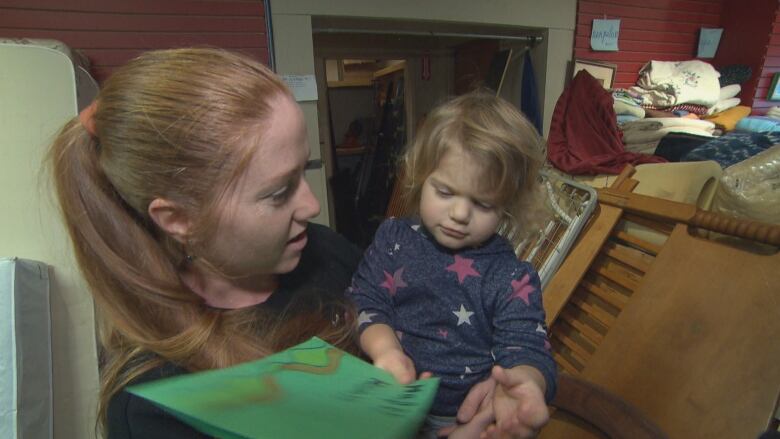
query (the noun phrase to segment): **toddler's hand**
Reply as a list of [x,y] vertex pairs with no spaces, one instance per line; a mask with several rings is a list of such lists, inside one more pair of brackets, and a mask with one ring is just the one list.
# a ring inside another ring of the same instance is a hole
[[495,391],[493,405],[496,421],[495,425],[489,426],[481,437],[486,438],[498,438],[502,437],[523,438],[530,438],[535,437],[539,429],[545,425],[549,418],[549,412],[544,399],[544,394],[537,381],[523,368],[504,369],[499,366],[494,366],[492,376],[498,384]]
[[408,384],[415,380],[416,376],[415,368],[412,360],[399,349],[388,349],[374,359],[374,365],[391,373],[396,380],[401,384]]

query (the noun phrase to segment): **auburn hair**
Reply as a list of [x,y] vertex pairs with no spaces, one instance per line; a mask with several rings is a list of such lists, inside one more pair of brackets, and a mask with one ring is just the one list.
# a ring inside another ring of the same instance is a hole
[[[167,361],[191,371],[218,368],[261,357],[316,335],[343,348],[352,345],[348,306],[339,295],[305,294],[305,303],[292,302],[283,312],[268,316],[257,307],[229,311],[210,308],[180,280],[179,272],[185,258],[185,247],[158,228],[148,215],[148,204],[158,196],[179,204],[193,221],[193,239],[205,242],[217,228],[221,201],[255,152],[243,138],[268,122],[276,98],[292,95],[283,82],[264,65],[240,55],[219,49],[189,48],[146,52],[111,74],[98,94],[92,135],[76,117],[65,125],[50,148],[48,159],[61,211],[74,248],[77,262],[96,303],[101,356],[101,381],[98,427],[104,427],[109,399],[139,375]],[[345,316],[335,325],[327,309]]]

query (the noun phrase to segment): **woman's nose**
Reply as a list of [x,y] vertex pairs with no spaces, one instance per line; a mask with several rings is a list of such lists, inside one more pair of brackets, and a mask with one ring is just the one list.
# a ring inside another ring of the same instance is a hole
[[320,203],[314,194],[306,179],[302,177],[299,189],[298,200],[298,205],[295,214],[295,219],[302,221],[308,220],[316,216],[320,213],[321,209]]

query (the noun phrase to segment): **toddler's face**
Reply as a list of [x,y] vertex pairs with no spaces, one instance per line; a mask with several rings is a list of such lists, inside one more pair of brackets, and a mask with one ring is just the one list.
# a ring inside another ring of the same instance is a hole
[[493,193],[484,190],[484,177],[482,169],[471,157],[459,148],[452,148],[444,154],[435,170],[428,176],[423,185],[420,204],[420,213],[423,224],[441,245],[454,250],[478,246],[484,242],[495,233],[500,220],[500,206],[495,206]]

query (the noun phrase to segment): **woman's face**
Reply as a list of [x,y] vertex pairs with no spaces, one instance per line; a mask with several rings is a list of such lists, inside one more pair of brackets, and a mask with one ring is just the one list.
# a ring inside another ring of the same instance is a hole
[[257,132],[247,137],[258,143],[255,152],[243,174],[238,178],[235,188],[228,194],[219,227],[212,243],[206,250],[206,259],[228,277],[242,278],[291,272],[297,266],[303,249],[307,242],[306,229],[309,220],[320,212],[320,206],[304,177],[304,169],[310,154],[303,115],[297,104],[286,96],[279,96],[272,105],[273,113],[268,121],[258,127]]

